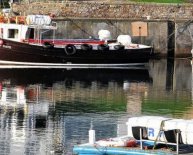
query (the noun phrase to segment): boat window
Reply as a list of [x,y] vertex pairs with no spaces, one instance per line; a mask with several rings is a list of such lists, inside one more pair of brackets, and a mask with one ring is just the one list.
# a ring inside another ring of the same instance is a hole
[[18,38],[18,31],[19,33],[18,29],[8,29],[8,38]]
[[26,36],[26,38],[33,39],[34,39],[34,29],[33,28],[29,28],[27,31]]
[[53,30],[49,29],[42,29],[41,31],[41,35],[42,39],[52,39],[53,37]]

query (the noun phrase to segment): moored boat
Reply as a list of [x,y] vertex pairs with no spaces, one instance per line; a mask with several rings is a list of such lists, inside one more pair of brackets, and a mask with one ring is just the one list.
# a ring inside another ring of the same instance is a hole
[[186,153],[193,154],[193,139],[192,134],[193,134],[192,130],[193,120],[189,120],[168,118],[155,116],[142,116],[140,117],[135,117],[129,118],[127,123],[126,123],[128,127],[128,131],[127,135],[121,137],[111,138],[103,140],[95,140],[95,130],[89,130],[89,143],[82,144],[74,146],[73,151],[74,155],[96,154],[115,155],[134,155],[141,154],[139,155],[156,154],[162,155],[183,154],[188,154]]
[[26,17],[5,18],[1,17],[0,20],[0,64],[16,64],[20,65],[24,64],[33,65],[56,65],[60,66],[65,65],[80,64],[84,66],[105,66],[116,65],[120,66],[131,65],[135,65],[147,63],[152,55],[152,47],[150,46],[139,44],[132,44],[130,35],[120,35],[116,40],[112,40],[111,37],[110,32],[106,30],[100,30],[98,39],[56,39],[55,35],[57,28],[57,23],[53,22],[50,16],[42,15],[29,15]]

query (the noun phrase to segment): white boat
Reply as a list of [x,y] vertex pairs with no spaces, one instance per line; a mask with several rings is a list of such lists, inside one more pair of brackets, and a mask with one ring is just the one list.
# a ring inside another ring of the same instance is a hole
[[143,116],[139,117],[133,117],[128,119],[127,123],[128,131],[127,135],[120,137],[112,138],[104,140],[100,140],[96,141],[95,138],[95,130],[89,130],[89,143],[83,144],[78,145],[74,146],[73,152],[77,155],[92,154],[96,154],[100,152],[103,154],[112,155],[110,154],[123,155],[131,155],[142,154],[140,155],[153,154],[165,155],[174,154],[184,154],[188,153],[193,154],[193,120],[189,120],[169,118],[162,117],[156,116]]
[[145,116],[141,117],[134,117],[129,119],[127,123],[128,127],[128,136],[132,136],[136,138],[137,139],[139,139],[139,129],[142,129],[143,131],[143,135],[141,135],[147,139],[147,140],[151,140],[156,141],[168,143],[177,141],[176,138],[177,133],[179,133],[179,142],[183,144],[193,145],[193,120],[175,119],[171,118],[159,117],[153,116],[155,117],[149,116]]

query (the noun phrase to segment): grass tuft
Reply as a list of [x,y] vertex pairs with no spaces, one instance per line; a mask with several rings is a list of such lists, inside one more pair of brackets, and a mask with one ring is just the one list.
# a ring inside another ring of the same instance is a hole
[[148,2],[161,3],[183,3],[187,1],[183,0],[131,0],[129,1],[136,2]]

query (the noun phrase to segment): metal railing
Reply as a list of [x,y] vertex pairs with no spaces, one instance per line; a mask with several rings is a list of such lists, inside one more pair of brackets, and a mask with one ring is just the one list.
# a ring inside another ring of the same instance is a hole
[[[164,144],[176,146],[176,154],[178,155],[179,153],[179,134],[181,133],[177,132],[176,135],[176,143],[173,143],[162,141],[149,140],[145,139],[142,138],[142,128],[140,128],[140,147],[142,151],[143,149],[143,144],[144,140],[146,142],[154,142],[154,145],[156,145],[156,143],[159,144]],[[160,133],[159,131],[158,136]]]

